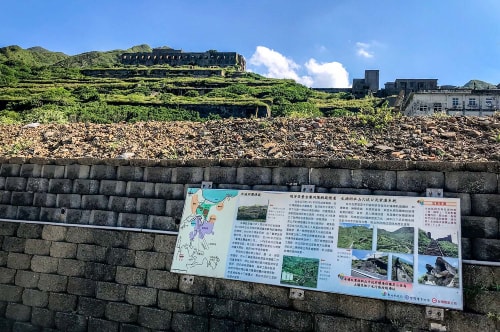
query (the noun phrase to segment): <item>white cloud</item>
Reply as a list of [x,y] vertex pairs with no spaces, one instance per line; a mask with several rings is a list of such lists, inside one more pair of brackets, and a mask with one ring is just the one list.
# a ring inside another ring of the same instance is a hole
[[370,49],[372,46],[372,45],[368,43],[358,42],[356,44],[357,50],[357,54],[362,57],[367,58],[373,58],[374,56],[374,55],[373,51],[370,51]]
[[315,59],[311,58],[305,65],[307,69],[309,75],[312,77],[313,83],[311,86],[316,87],[323,87],[344,88],[350,86],[349,79],[349,75],[347,71],[342,64],[338,62],[318,63]]
[[349,87],[349,74],[340,62],[318,63],[315,59],[311,58],[304,66],[308,75],[300,75],[299,72],[303,67],[294,62],[294,61],[278,52],[263,46],[258,46],[249,61],[250,64],[256,66],[264,66],[267,72],[262,75],[272,78],[287,78],[310,87],[321,87],[325,88],[334,87]]

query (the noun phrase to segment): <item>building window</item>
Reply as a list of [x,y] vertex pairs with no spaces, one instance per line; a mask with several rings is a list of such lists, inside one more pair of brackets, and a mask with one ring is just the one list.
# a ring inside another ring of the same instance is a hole
[[475,107],[477,105],[476,102],[476,98],[469,98],[469,100],[468,105],[472,107]]
[[486,107],[491,108],[493,107],[493,98],[489,97],[485,99],[485,103]]
[[459,106],[459,98],[453,97],[452,100],[452,105],[455,109],[456,108]]
[[433,111],[436,112],[442,112],[442,104],[440,103],[434,103],[433,106]]
[[419,107],[419,111],[422,112],[427,112],[428,110],[428,106],[426,105],[420,105]]

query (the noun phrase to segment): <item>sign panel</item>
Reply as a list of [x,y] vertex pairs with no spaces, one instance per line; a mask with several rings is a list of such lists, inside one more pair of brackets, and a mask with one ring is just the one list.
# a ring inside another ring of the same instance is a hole
[[460,227],[460,200],[451,198],[384,196],[207,189],[189,188],[187,195],[172,264],[171,272],[230,279],[366,297],[457,309],[463,309]]

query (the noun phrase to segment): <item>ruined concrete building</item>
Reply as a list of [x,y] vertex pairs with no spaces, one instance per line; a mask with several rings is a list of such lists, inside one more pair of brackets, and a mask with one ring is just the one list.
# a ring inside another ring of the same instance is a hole
[[215,50],[211,50],[204,52],[186,52],[179,50],[160,48],[156,48],[151,52],[125,53],[121,54],[121,62],[125,65],[142,65],[146,66],[159,65],[182,66],[217,67],[229,67],[233,66],[237,67],[239,71],[246,71],[246,61],[243,56],[235,52],[219,52]]

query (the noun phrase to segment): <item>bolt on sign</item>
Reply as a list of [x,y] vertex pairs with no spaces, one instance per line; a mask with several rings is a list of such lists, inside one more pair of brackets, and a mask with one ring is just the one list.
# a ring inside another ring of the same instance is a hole
[[228,190],[189,188],[178,235],[171,271],[177,273],[229,279],[312,290],[463,310],[460,219],[460,200],[455,198],[385,196]]

